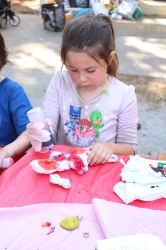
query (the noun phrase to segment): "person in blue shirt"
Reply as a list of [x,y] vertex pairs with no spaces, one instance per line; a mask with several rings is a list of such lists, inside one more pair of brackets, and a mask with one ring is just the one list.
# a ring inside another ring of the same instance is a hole
[[[29,122],[27,115],[27,111],[33,108],[22,86],[6,77],[0,76],[0,147],[1,145],[0,154],[0,168],[4,158],[12,157],[16,157],[25,153],[31,146],[29,141],[26,136],[26,126]],[[0,71],[8,62],[8,52],[3,38],[0,32]]]

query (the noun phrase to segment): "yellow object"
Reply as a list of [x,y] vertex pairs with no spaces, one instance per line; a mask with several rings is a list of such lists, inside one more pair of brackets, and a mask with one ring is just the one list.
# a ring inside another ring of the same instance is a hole
[[64,229],[71,230],[72,230],[78,227],[79,225],[79,221],[77,217],[75,216],[69,216],[67,217],[60,222],[60,226],[64,228]]
[[72,17],[73,16],[69,13],[66,13],[65,15],[65,19],[71,19]]

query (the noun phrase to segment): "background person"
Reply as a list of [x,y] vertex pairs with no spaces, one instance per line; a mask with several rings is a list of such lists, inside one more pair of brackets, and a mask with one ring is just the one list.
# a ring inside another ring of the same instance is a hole
[[[6,77],[0,76],[0,144],[1,148],[0,153],[0,166],[4,158],[13,157],[17,157],[21,155],[26,152],[26,150],[32,146],[26,136],[26,125],[30,122],[26,114],[28,110],[32,109],[32,106],[22,86]],[[4,40],[0,32],[0,71],[8,62],[8,52],[5,45]]]

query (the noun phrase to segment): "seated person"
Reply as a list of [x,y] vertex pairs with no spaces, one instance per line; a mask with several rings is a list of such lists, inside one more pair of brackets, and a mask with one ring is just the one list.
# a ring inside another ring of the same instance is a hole
[[[103,164],[109,160],[112,154],[127,155],[133,155],[137,153],[137,101],[134,86],[129,86],[120,81],[116,78],[118,67],[118,59],[115,48],[115,38],[113,26],[110,17],[101,14],[92,17],[88,16],[84,16],[72,19],[65,25],[63,32],[61,50],[61,56],[62,64],[66,66],[67,70],[56,71],[47,89],[44,102],[43,110],[45,117],[52,121],[53,136],[56,144],[62,144],[80,147],[88,147],[91,152],[88,158],[89,165]],[[34,123],[27,125],[27,132],[33,146],[37,130],[34,129]],[[103,33],[98,32],[99,30]]]
[[[4,158],[13,157],[18,156],[26,152],[31,146],[29,141],[26,136],[26,126],[29,122],[26,112],[33,108],[22,86],[6,77],[0,76],[0,145],[2,148],[0,151],[0,168]],[[0,32],[0,71],[8,62],[8,52],[5,45],[4,40]]]

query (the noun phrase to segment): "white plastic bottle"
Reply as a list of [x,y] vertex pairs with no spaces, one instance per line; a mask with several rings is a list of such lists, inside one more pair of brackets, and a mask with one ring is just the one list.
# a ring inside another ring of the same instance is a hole
[[[39,107],[35,107],[37,108],[32,109],[27,112],[27,115],[30,121],[30,122],[34,123],[38,122],[42,122],[44,125],[43,129],[49,131],[51,133],[51,132],[49,128],[46,120],[43,113],[42,109]],[[42,147],[48,150],[45,151],[51,150],[54,144],[54,142],[52,134],[51,134],[51,138],[50,140],[46,142],[42,142]]]
[[3,170],[9,168],[12,164],[13,166],[14,160],[12,158],[4,158],[1,164],[0,170]]

